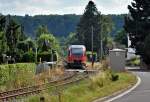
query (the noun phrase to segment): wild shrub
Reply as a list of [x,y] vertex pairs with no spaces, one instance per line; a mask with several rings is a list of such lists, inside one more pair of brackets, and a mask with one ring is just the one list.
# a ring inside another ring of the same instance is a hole
[[24,53],[22,58],[22,62],[34,62],[35,60],[35,53],[31,51],[29,52]]
[[90,83],[89,88],[93,90],[97,88],[98,86],[100,88],[104,86],[104,85],[108,85],[109,84],[113,81],[117,81],[119,79],[119,75],[118,75],[114,72],[113,72],[110,70],[105,70],[107,71],[103,71],[94,76],[90,77]]
[[131,58],[129,61],[128,59],[126,65],[131,66],[139,66],[140,64],[140,58],[138,57],[135,57]]
[[109,69],[109,63],[108,59],[104,59],[106,60],[102,60],[101,63],[101,69],[104,71]]

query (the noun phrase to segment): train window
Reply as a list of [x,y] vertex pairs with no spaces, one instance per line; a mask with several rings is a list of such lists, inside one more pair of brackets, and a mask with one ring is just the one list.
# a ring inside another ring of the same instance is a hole
[[72,50],[71,50],[73,55],[83,55],[83,53],[84,53],[82,48],[72,48]]

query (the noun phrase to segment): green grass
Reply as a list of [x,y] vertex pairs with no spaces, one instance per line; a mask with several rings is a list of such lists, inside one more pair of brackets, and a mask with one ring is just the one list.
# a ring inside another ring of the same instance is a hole
[[[90,87],[91,83],[91,80],[87,79],[78,83],[71,85],[67,86],[67,88],[66,88],[62,91],[61,92],[61,98],[62,102],[91,102],[96,99],[99,98],[109,95],[111,95],[113,93],[122,89],[124,89],[131,85],[135,84],[136,80],[136,77],[130,73],[125,72],[123,73],[117,73],[119,76],[119,80],[115,81],[111,81],[108,83],[106,83],[101,87],[97,85],[96,84],[94,88],[92,88]],[[47,99],[46,102],[58,102],[58,95],[46,95],[45,99],[46,98]],[[33,98],[34,97],[29,97],[31,98],[26,102],[32,102]],[[37,97],[35,99],[35,96],[34,95],[35,100]]]
[[128,60],[126,64],[129,66],[139,66],[140,64],[140,58],[139,57],[135,57],[133,58],[129,60]]
[[0,65],[0,90],[3,91],[12,89],[26,86],[34,84],[33,78],[35,74],[35,64],[33,63],[19,63],[15,64],[8,64]]

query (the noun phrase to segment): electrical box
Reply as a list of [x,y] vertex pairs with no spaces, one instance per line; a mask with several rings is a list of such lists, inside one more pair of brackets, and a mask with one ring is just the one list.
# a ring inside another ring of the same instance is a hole
[[125,50],[119,49],[112,49],[114,50],[110,50],[109,53],[109,61],[110,59],[109,63],[110,61],[110,66],[113,71],[120,71],[118,72],[122,71],[125,71],[125,63],[126,57],[125,59],[126,51]]

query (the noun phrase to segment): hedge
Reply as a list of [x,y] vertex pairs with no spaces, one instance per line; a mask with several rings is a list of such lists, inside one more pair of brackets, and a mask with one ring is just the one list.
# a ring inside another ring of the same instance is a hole
[[[49,62],[52,61],[52,53],[50,52],[43,52],[39,53],[37,57],[39,63],[40,59],[41,57],[41,61],[45,61]],[[53,55],[53,61],[57,61],[57,58],[58,56],[56,52],[54,52]]]
[[22,62],[35,62],[35,53],[31,51],[29,52],[24,53],[22,58]]

